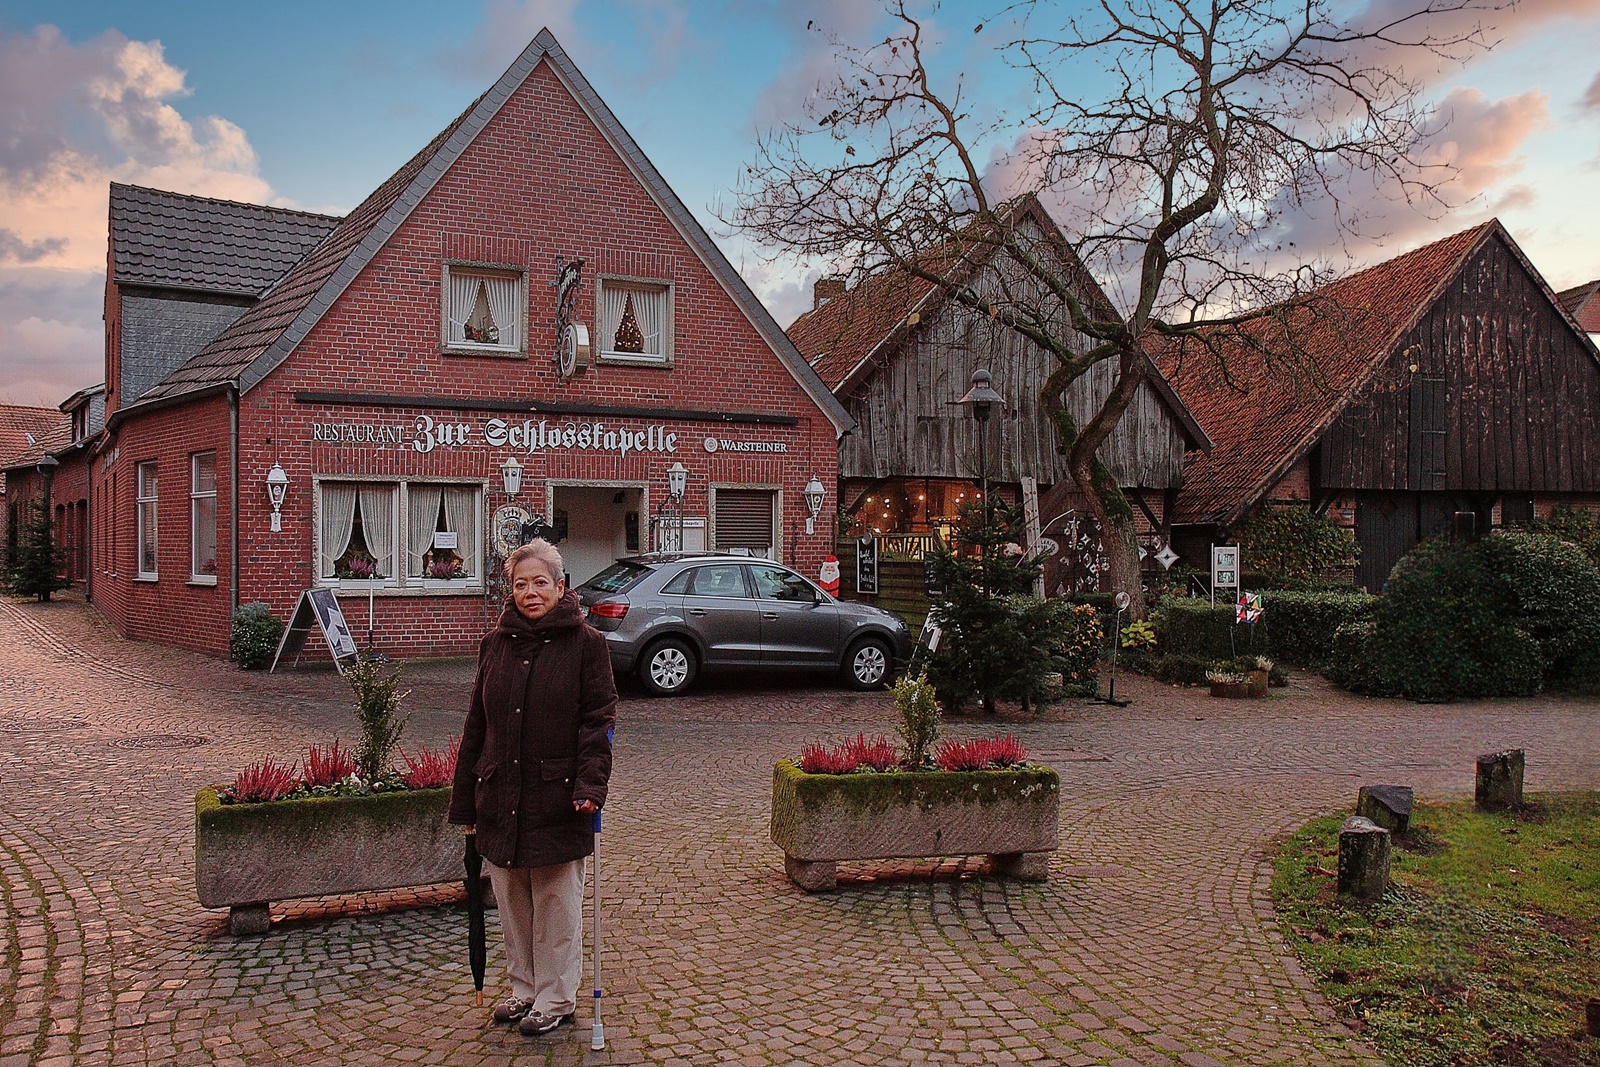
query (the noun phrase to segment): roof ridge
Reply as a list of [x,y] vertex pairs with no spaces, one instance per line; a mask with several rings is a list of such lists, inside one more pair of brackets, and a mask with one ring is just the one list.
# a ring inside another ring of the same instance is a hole
[[112,181],[110,185],[111,190],[124,189],[133,190],[186,200],[235,207],[250,208],[284,214],[289,214],[338,222],[345,217],[297,208],[289,208],[273,205],[192,194],[148,186]]

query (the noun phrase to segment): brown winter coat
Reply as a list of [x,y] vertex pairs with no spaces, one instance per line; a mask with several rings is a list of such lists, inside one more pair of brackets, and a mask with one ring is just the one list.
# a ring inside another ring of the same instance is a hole
[[460,747],[449,813],[450,823],[476,826],[479,853],[497,866],[521,868],[545,866],[579,859],[593,852],[592,816],[575,812],[573,803],[587,799],[603,806],[613,757],[608,732],[614,722],[616,695],[609,653],[603,635],[584,623],[576,594],[568,590],[546,615],[531,623],[509,602],[496,626],[481,642],[477,677]]

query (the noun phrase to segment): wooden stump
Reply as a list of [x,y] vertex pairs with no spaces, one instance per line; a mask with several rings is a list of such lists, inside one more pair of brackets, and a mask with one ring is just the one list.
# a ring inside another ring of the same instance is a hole
[[1380,899],[1387,887],[1390,862],[1390,833],[1364,817],[1354,816],[1345,820],[1339,833],[1338,878],[1338,894],[1369,901]]
[[1484,812],[1515,810],[1522,807],[1525,763],[1525,750],[1516,749],[1478,756],[1476,764],[1475,807]]

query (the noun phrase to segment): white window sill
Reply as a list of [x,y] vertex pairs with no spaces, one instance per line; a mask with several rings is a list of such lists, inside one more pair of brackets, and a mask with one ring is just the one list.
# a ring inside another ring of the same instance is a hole
[[[482,596],[485,590],[481,581],[471,580],[450,581],[411,578],[402,586],[390,581],[385,584],[375,584],[369,592],[379,598],[455,595],[469,595]],[[323,578],[318,581],[319,586],[332,589],[339,597],[361,599],[369,594],[367,583],[361,580],[340,580]]]
[[481,595],[483,591],[482,583],[476,579],[447,579],[413,578],[408,580],[407,587],[433,593],[458,593],[475,592]]
[[646,367],[671,367],[673,361],[670,357],[654,354],[607,352],[600,352],[598,360],[602,363],[628,365]]
[[159,574],[138,574],[133,578],[133,582],[140,583],[156,584],[159,580]]
[[441,346],[441,354],[456,356],[470,356],[513,359],[526,359],[526,351],[520,347],[470,343],[472,342],[449,342]]
[[191,586],[202,587],[215,587],[218,583],[218,578],[214,575],[191,575],[188,580],[187,584]]

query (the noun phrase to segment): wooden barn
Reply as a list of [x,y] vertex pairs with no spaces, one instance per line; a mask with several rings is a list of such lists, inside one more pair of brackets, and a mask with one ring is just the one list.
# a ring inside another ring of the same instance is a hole
[[1208,455],[1191,457],[1173,517],[1177,550],[1193,557],[1208,543],[1227,541],[1245,518],[1263,506],[1302,503],[1353,528],[1360,550],[1356,584],[1378,592],[1395,563],[1419,541],[1448,527],[1458,512],[1471,512],[1478,530],[1548,514],[1557,505],[1600,507],[1600,354],[1498,220],[1493,220],[1329,284],[1301,303],[1267,310],[1237,335],[1213,335],[1211,347],[1193,342],[1164,351],[1157,362],[1217,442]]
[[[886,551],[918,552],[947,532],[962,503],[975,495],[980,478],[980,441],[992,493],[1013,502],[1033,496],[1045,534],[1061,539],[1082,511],[1049,417],[1039,403],[1039,393],[1056,364],[1052,354],[978,312],[949,300],[940,289],[906,271],[888,270],[847,289],[841,279],[817,281],[813,307],[787,329],[792,340],[857,423],[857,430],[839,442],[840,503],[862,531],[873,530],[884,538]],[[1181,482],[1185,452],[1209,447],[1209,439],[1166,381],[1154,369],[1100,455],[1137,506],[1143,537],[1151,549],[1167,540],[1170,503]],[[1081,299],[1099,305],[1107,302],[1038,201],[1030,196],[1011,209],[1012,224],[1026,231],[1032,243],[1061,258],[1061,275],[1079,277]],[[1067,407],[1080,426],[1086,424],[1116,380],[1115,362],[1101,362],[1072,385]],[[969,389],[975,368],[988,368],[1004,408],[980,425],[958,401]],[[994,291],[996,300],[1054,301],[1039,288],[1023,288],[986,260],[975,265],[978,291]]]

